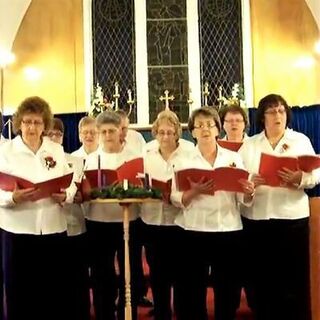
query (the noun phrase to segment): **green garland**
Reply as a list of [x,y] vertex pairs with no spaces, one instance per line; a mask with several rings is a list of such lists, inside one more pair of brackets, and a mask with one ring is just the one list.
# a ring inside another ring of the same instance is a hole
[[160,190],[152,188],[148,190],[148,189],[143,188],[135,186],[129,186],[127,190],[124,190],[122,185],[115,185],[111,186],[93,189],[91,192],[91,199],[113,199],[136,198],[145,198],[162,199],[162,194]]

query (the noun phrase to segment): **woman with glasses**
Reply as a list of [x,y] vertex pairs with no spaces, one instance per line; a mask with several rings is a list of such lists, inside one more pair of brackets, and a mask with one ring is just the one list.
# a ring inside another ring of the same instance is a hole
[[[89,258],[91,274],[93,294],[93,301],[95,312],[96,320],[124,320],[124,315],[125,294],[124,285],[124,255],[123,232],[123,214],[121,206],[116,203],[105,204],[97,203],[90,203],[87,210],[86,217],[87,232],[89,241]],[[96,120],[100,143],[100,148],[95,152],[89,155],[86,162],[86,170],[107,169],[115,170],[124,163],[140,156],[124,146],[121,140],[121,119],[119,115],[112,111],[106,111],[98,115]],[[138,208],[134,204],[130,208],[130,228],[129,226],[130,238],[129,245],[130,255],[132,306],[133,320],[137,320],[137,305],[138,301],[137,288],[138,279],[135,270],[137,263],[135,259],[139,256],[131,253],[136,250],[136,220],[138,216]],[[115,268],[115,258],[117,258],[119,269],[119,284]],[[116,319],[116,300],[119,295],[117,314]]]
[[246,132],[249,123],[247,115],[244,109],[239,106],[239,105],[236,104],[226,107],[221,110],[220,115],[221,122],[225,135],[222,139],[232,142],[242,142],[247,137]]
[[239,151],[243,158],[245,165],[254,176],[254,180],[256,187],[256,194],[252,207],[243,209],[244,234],[247,240],[247,250],[251,258],[247,263],[251,277],[250,282],[254,295],[256,319],[261,320],[275,320],[279,319],[302,320],[310,320],[309,258],[309,208],[308,197],[304,189],[313,187],[320,181],[320,174],[319,169],[308,172],[304,172],[300,170],[290,170],[284,166],[277,174],[282,181],[281,187],[269,186],[259,174],[260,158],[262,153],[278,156],[286,156],[293,157],[306,154],[314,155],[315,153],[309,139],[304,135],[288,128],[291,118],[291,110],[284,98],[276,94],[270,94],[260,100],[256,114],[256,122],[262,131],[258,134],[247,139]]
[[86,116],[80,119],[78,126],[79,134],[79,139],[82,144],[82,146],[77,150],[72,153],[72,156],[78,157],[83,159],[85,160],[87,156],[91,153],[96,151],[98,148],[98,134],[96,126],[96,120],[90,116]]
[[[173,313],[171,309],[171,288],[175,295],[175,288],[178,270],[178,251],[176,246],[179,228],[174,223],[175,218],[181,209],[175,207],[170,203],[168,195],[164,193],[164,198],[163,202],[156,204],[149,203],[142,206],[142,211],[141,216],[145,226],[145,230],[147,237],[146,251],[150,266],[151,285],[154,299],[154,316],[156,320],[171,320]],[[187,155],[181,147],[178,142],[182,132],[181,126],[176,115],[170,111],[162,111],[158,116],[152,126],[152,134],[158,142],[159,147],[151,150],[146,153],[144,161],[145,171],[151,178],[165,182],[173,178],[173,170],[176,159],[180,157],[186,157]]]
[[[208,269],[210,265],[215,276],[215,320],[234,320],[240,297],[239,267],[242,232],[242,226],[239,209],[239,203],[250,205],[254,191],[253,183],[246,180],[240,180],[244,193],[239,193],[220,191],[215,191],[213,195],[209,195],[214,186],[214,181],[210,180],[205,182],[204,178],[197,182],[191,181],[192,189],[182,192],[177,190],[174,183],[171,198],[174,205],[182,208],[182,212],[177,216],[175,223],[181,228],[183,236],[179,243],[180,263],[180,270],[177,288],[177,299],[176,303],[178,320],[207,320],[206,299]],[[203,107],[192,112],[187,126],[198,143],[194,153],[189,153],[187,157],[179,158],[175,167],[175,171],[190,168],[212,170],[219,167],[231,167],[244,168],[239,154],[218,146],[216,140],[219,134],[221,127],[220,119],[216,110],[209,107]]]
[[[66,221],[62,207],[64,203],[71,203],[76,192],[76,186],[72,183],[69,188],[46,198],[40,198],[39,194],[40,190],[32,187],[21,190],[17,184],[12,191],[0,190],[0,226],[3,230],[4,236],[4,262],[5,290],[7,306],[7,320],[38,319],[60,319],[64,316],[69,317],[66,285],[67,281],[65,261],[66,255]],[[66,160],[62,147],[48,139],[44,134],[49,128],[52,117],[51,109],[46,101],[38,97],[31,97],[22,101],[13,117],[13,127],[17,136],[0,147],[0,172],[12,175],[34,182],[38,182],[60,177],[71,171]]]

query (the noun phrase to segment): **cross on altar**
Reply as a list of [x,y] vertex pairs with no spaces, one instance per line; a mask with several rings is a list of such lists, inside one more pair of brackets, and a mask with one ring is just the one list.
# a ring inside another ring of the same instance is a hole
[[204,106],[208,106],[208,97],[210,93],[209,88],[209,83],[207,82],[205,82],[204,87],[203,93],[204,99]]
[[119,90],[119,86],[118,82],[115,82],[115,94],[114,92],[113,97],[115,100],[115,109],[116,111],[120,109],[119,108],[118,101],[120,97]]
[[165,110],[170,110],[169,105],[169,100],[172,100],[170,101],[174,100],[174,96],[173,95],[169,96],[169,91],[167,90],[164,91],[165,96],[161,96],[158,98],[162,101],[165,101]]

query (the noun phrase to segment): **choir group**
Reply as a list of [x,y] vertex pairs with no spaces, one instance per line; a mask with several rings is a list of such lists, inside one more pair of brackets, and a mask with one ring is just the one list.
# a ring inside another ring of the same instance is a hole
[[[130,254],[132,319],[138,319],[137,308],[140,299],[145,293],[141,256],[143,245],[150,270],[150,281],[154,305],[153,317],[157,320],[208,320],[206,300],[208,281],[213,283],[215,320],[235,320],[243,287],[255,320],[310,320],[308,197],[303,189],[312,188],[320,182],[320,169],[304,170],[284,165],[276,171],[278,185],[271,185],[260,171],[262,154],[280,157],[295,157],[303,155],[316,155],[310,141],[304,134],[289,129],[291,109],[280,95],[271,94],[260,100],[256,114],[256,121],[262,131],[251,137],[247,137],[248,119],[244,110],[237,105],[229,106],[218,113],[214,107],[204,107],[194,110],[189,118],[188,127],[195,143],[182,139],[182,128],[176,113],[167,110],[160,113],[152,125],[153,141],[146,143],[140,133],[130,129],[127,114],[122,111],[104,111],[96,119],[86,116],[79,123],[79,137],[82,147],[71,154],[64,153],[62,145],[64,128],[61,120],[54,118],[47,102],[39,97],[26,98],[19,106],[13,117],[14,139],[6,140],[1,136],[0,155],[0,173],[38,182],[61,177],[72,172],[73,178],[69,186],[46,197],[34,185],[23,189],[17,181],[10,189],[0,182],[0,221],[4,293],[6,320],[38,319],[49,320],[90,320],[90,287],[96,320],[123,320],[125,300],[124,279],[124,250],[121,206],[115,203],[95,203],[83,200],[79,187],[85,176],[84,170],[116,169],[124,163],[139,157],[143,158],[145,174],[159,181],[172,181],[170,195],[161,201],[130,206]],[[176,180],[177,172],[187,169],[213,170],[232,167],[249,171],[249,177],[237,181],[240,189],[236,192],[215,189],[215,181],[204,176],[197,180],[187,177],[190,188],[181,190]],[[240,149],[236,152],[225,148],[223,142],[238,143]],[[221,131],[226,135],[220,141]]]

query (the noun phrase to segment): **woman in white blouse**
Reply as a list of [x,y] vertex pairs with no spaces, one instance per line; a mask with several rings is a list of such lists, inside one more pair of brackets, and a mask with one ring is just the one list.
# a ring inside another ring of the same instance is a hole
[[[73,184],[65,191],[51,196],[53,197],[38,200],[39,190],[33,188],[21,189],[17,187],[12,191],[0,190],[0,225],[4,233],[4,261],[5,287],[7,307],[7,319],[60,319],[63,314],[69,316],[67,305],[65,267],[65,257],[66,221],[62,208],[62,202],[72,202],[77,187]],[[49,127],[52,116],[48,103],[39,97],[31,97],[24,100],[19,106],[13,117],[13,128],[18,135],[12,140],[1,146],[0,155],[0,171],[34,182],[38,182],[59,177],[70,172],[62,147],[42,136]]]
[[284,168],[279,171],[279,177],[286,183],[290,183],[291,187],[272,187],[264,184],[264,179],[258,175],[261,152],[278,156],[296,156],[305,154],[314,155],[314,151],[309,139],[304,135],[287,128],[291,118],[291,111],[287,103],[280,95],[271,94],[260,100],[256,115],[257,123],[262,129],[261,133],[247,139],[239,151],[243,158],[245,165],[251,173],[255,174],[256,192],[253,206],[242,211],[243,217],[244,229],[247,241],[247,250],[251,257],[247,263],[247,268],[250,268],[251,284],[254,294],[256,319],[274,319],[310,320],[309,282],[309,229],[308,225],[309,209],[308,198],[303,189],[314,187],[319,181],[319,169],[310,172],[294,171]]
[[[147,237],[146,253],[150,264],[150,273],[152,290],[154,302],[154,318],[157,320],[172,320],[171,301],[171,288],[173,287],[174,294],[178,270],[178,251],[176,246],[179,229],[174,223],[176,216],[181,210],[170,203],[166,200],[158,204],[148,203],[143,205],[141,215],[142,219],[145,224],[145,230]],[[159,143],[159,148],[153,149],[147,152],[144,159],[145,172],[151,178],[165,182],[173,178],[173,171],[175,160],[179,157],[187,156],[179,144],[179,140],[182,131],[181,126],[175,114],[170,111],[164,111],[159,114],[152,127],[152,134]]]
[[[123,231],[123,215],[121,206],[116,203],[112,204],[107,204],[91,203],[88,207],[88,211],[86,215],[87,223],[87,231],[89,242],[89,259],[91,271],[93,294],[93,298],[96,320],[115,320],[116,302],[119,286],[118,318],[120,320],[124,320],[124,254]],[[140,155],[135,154],[128,148],[124,148],[121,139],[121,119],[119,115],[114,112],[109,111],[105,111],[96,118],[100,141],[100,146],[98,150],[87,157],[86,166],[86,170],[98,169],[98,160],[100,156],[101,169],[110,169],[115,170],[125,162],[138,157]],[[136,254],[131,254],[130,256],[132,301],[133,319],[137,319],[137,282],[135,268],[137,262],[135,258],[140,256]],[[130,208],[130,252],[136,250],[135,245],[135,221],[138,215],[138,208],[132,205]],[[120,271],[120,283],[118,287],[118,281],[114,265],[116,254]]]
[[[171,197],[173,204],[182,208],[182,213],[177,216],[175,223],[183,229],[183,237],[179,242],[179,249],[181,263],[177,289],[177,319],[188,320],[194,319],[201,320],[207,319],[206,304],[206,291],[208,275],[208,267],[211,266],[215,279],[215,320],[231,320],[235,318],[235,313],[239,304],[240,294],[239,269],[242,232],[242,226],[239,209],[239,202],[250,205],[254,190],[252,182],[245,180],[241,181],[243,188],[243,193],[237,194],[233,192],[217,191],[212,195],[206,194],[214,187],[214,181],[210,180],[206,182],[201,181],[197,183],[193,182],[192,189],[184,192],[177,191],[174,185]],[[233,167],[244,168],[239,154],[220,147],[216,142],[221,126],[218,114],[214,108],[204,107],[194,111],[189,120],[188,126],[193,136],[197,141],[197,147],[194,153],[189,153],[188,157],[181,158],[176,162],[175,171],[190,168],[196,168],[210,170],[220,167]]]

